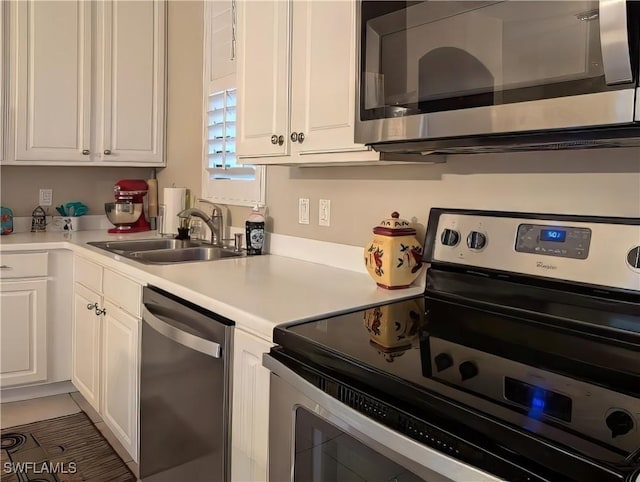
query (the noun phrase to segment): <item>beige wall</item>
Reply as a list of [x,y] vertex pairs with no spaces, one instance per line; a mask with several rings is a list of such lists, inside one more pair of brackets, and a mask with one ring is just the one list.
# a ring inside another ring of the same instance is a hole
[[[168,5],[167,59],[168,65],[167,131],[166,148],[167,168],[158,170],[159,193],[162,197],[162,188],[173,184],[190,188],[196,196],[200,194],[200,183],[202,143],[202,63],[203,1],[170,1]],[[11,208],[16,216],[29,216],[37,205],[39,188],[53,188],[53,206],[74,200],[82,201],[90,207],[90,214],[104,214],[103,203],[113,199],[113,185],[117,180],[127,178],[150,178],[151,168],[66,167],[4,166],[0,169],[0,204]],[[50,213],[56,214],[52,206]]]
[[203,1],[169,1],[168,6],[168,45],[167,60],[168,64],[167,135],[167,167],[158,172],[159,195],[162,199],[163,187],[188,187],[194,196],[200,196],[201,190],[202,155],[202,142],[203,42]]
[[[269,167],[267,174],[268,229],[276,233],[355,245],[363,245],[372,237],[371,228],[396,209],[405,219],[413,219],[419,229],[419,237],[423,236],[429,209],[436,206],[448,207],[640,217],[640,148],[626,149],[569,151],[467,156],[451,156],[446,164],[361,167],[305,168]],[[297,223],[298,197],[310,198],[311,204],[311,223],[303,226]],[[331,227],[318,227],[318,200],[331,199]],[[234,225],[240,226],[248,210],[235,207],[232,211]]]

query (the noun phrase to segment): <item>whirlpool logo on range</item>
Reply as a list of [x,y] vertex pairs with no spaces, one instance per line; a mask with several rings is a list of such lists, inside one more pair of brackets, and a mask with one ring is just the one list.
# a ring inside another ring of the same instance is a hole
[[536,263],[536,267],[539,268],[551,271],[554,270],[558,269],[559,268],[555,265],[546,263],[542,261],[537,261]]

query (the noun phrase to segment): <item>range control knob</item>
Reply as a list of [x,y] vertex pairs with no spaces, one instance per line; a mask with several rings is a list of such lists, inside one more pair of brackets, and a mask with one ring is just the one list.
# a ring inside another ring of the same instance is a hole
[[448,368],[450,368],[453,364],[453,358],[449,354],[445,353],[439,353],[434,359],[437,371],[440,372]]
[[606,426],[610,429],[612,434],[612,438],[629,433],[634,427],[634,422],[630,415],[625,412],[618,410],[616,410],[606,417]]
[[473,231],[468,234],[467,240],[467,246],[472,249],[479,250],[485,247],[487,242],[486,235],[477,231]]
[[441,237],[441,241],[443,245],[450,246],[455,246],[459,243],[460,237],[459,233],[452,229],[445,229],[442,233]]
[[466,362],[461,363],[459,367],[459,371],[461,375],[462,381],[465,381],[478,375],[478,369],[477,365],[473,362],[469,361],[464,361]]
[[628,264],[632,267],[635,268],[640,268],[640,246],[636,246],[628,252],[627,259]]

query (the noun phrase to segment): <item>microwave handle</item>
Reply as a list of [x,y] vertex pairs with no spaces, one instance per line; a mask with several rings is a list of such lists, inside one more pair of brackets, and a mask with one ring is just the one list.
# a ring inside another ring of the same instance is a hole
[[633,77],[631,69],[630,52],[628,39],[627,16],[627,7],[626,0],[599,0],[600,37],[605,78],[607,85],[613,85],[632,81]]

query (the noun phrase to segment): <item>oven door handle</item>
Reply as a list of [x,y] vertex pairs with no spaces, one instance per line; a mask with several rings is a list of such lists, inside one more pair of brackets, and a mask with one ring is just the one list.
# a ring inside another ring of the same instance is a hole
[[348,428],[350,434],[363,442],[374,450],[385,456],[392,452],[425,469],[430,473],[429,480],[446,481],[497,482],[504,480],[446,455],[387,427],[351,408],[311,384],[282,363],[266,353],[263,356],[263,365],[285,382],[289,384],[298,392],[310,400],[314,405],[313,411],[338,427],[343,429]]
[[633,81],[631,66],[627,20],[627,2],[623,0],[599,0],[599,18],[601,47],[605,80],[608,86]]

